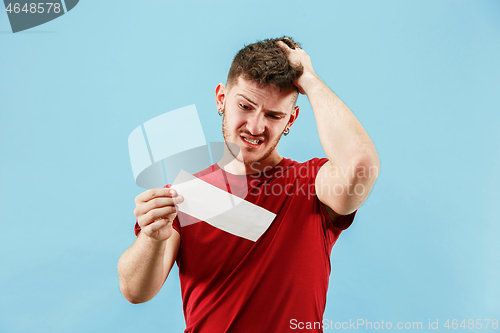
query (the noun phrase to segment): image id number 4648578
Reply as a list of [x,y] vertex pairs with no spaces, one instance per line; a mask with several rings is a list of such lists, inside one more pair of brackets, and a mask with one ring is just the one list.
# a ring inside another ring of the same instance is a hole
[[52,11],[55,13],[60,13],[61,9],[60,3],[25,3],[23,7],[18,3],[10,4],[6,7],[6,11],[11,14],[12,13],[21,13],[21,12],[34,14],[38,13],[40,14],[45,13],[49,13]]

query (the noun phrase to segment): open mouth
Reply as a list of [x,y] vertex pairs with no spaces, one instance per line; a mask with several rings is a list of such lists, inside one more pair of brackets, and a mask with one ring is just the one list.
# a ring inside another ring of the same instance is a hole
[[260,143],[262,143],[262,140],[255,139],[251,139],[243,136],[241,136],[242,140],[252,146],[259,146]]

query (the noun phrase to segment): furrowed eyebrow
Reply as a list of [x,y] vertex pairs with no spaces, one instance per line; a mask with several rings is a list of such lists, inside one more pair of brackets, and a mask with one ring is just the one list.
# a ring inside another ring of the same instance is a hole
[[269,113],[276,116],[286,116],[287,114],[287,113],[279,111],[265,110]]
[[245,99],[249,102],[254,105],[256,105],[256,103],[251,100],[247,97],[242,94],[238,94],[240,93],[236,94],[236,96],[239,96]]
[[[263,111],[270,113],[274,115],[278,115],[285,116],[288,114],[286,113],[281,111],[267,110],[267,109]],[[245,99],[249,102],[254,105],[258,105],[257,104],[247,97],[242,94],[239,93],[235,95],[238,96],[239,96]]]

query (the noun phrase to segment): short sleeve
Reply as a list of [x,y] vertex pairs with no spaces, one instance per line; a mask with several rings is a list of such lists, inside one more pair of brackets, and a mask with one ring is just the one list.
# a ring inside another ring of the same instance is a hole
[[180,223],[178,217],[179,216],[176,216],[172,224],[173,229],[177,231],[180,235],[181,230],[180,232]]
[[141,227],[139,225],[137,219],[134,227],[134,232],[137,237],[140,231],[141,231]]
[[334,225],[332,222],[332,226],[344,230],[350,227],[354,220],[354,218],[357,212],[357,210],[347,215],[341,215]]

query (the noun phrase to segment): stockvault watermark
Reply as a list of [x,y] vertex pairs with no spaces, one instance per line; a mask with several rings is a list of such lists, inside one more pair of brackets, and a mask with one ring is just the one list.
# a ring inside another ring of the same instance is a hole
[[62,0],[56,1],[52,0],[44,1],[35,1],[31,0],[25,1],[16,1],[4,0],[5,7],[13,33],[29,29],[40,25],[55,19],[63,15],[73,9],[78,4],[79,0]]

